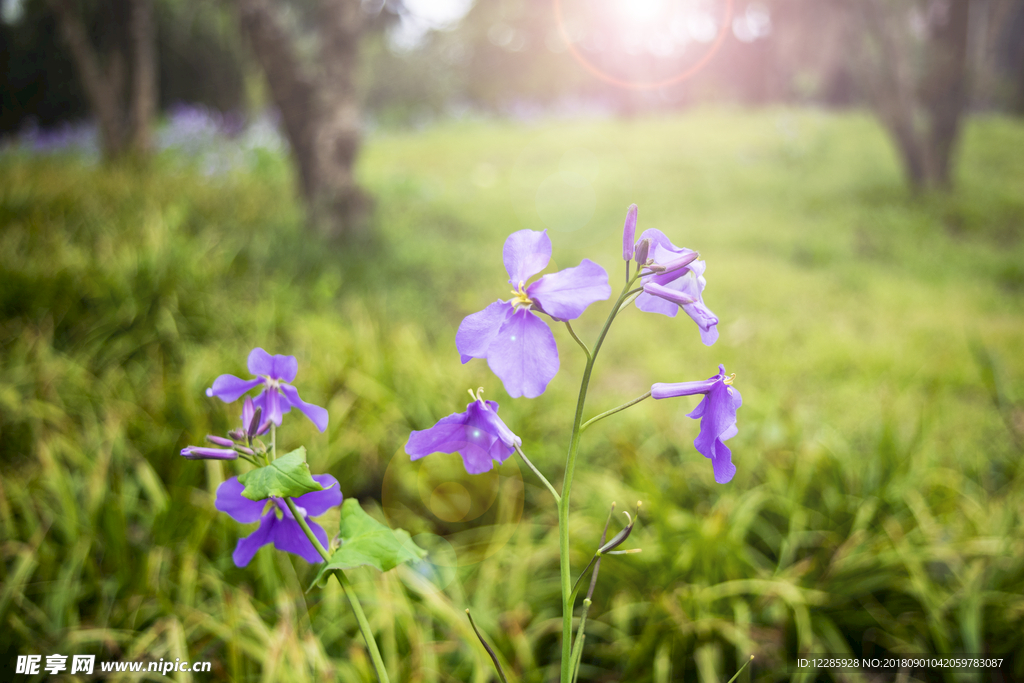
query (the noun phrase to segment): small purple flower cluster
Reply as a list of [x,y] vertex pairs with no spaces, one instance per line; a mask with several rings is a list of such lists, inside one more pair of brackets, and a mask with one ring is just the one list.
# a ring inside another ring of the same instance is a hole
[[[248,369],[256,378],[247,381],[228,374],[220,375],[206,391],[207,396],[219,398],[225,402],[234,402],[251,389],[264,387],[255,399],[246,396],[242,410],[242,428],[230,431],[227,438],[208,435],[206,439],[222,448],[187,446],[180,454],[187,459],[229,460],[242,457],[256,464],[255,458],[266,454],[266,447],[256,438],[282,423],[282,417],[294,407],[308,417],[321,433],[327,429],[328,413],[324,408],[301,401],[296,389],[290,385],[297,373],[298,365],[295,356],[271,355],[261,348],[254,348],[248,357]],[[238,541],[232,558],[238,567],[245,567],[261,547],[272,543],[277,549],[298,555],[311,563],[321,562],[321,557],[283,500],[273,496],[257,502],[241,495],[245,487],[236,476],[222,483],[217,489],[215,507],[241,523],[260,522],[254,533]],[[337,480],[329,474],[312,476],[325,490],[310,492],[292,499],[310,528],[325,548],[328,544],[327,534],[317,523],[307,518],[320,515],[341,504],[343,497]]]
[[[510,300],[500,299],[463,320],[456,335],[456,345],[463,364],[474,358],[485,359],[510,396],[533,398],[542,394],[559,369],[559,357],[553,334],[539,314],[558,322],[577,319],[593,303],[610,298],[611,291],[605,269],[585,258],[578,266],[543,276],[528,286],[525,282],[548,266],[552,245],[545,231],[520,230],[507,237],[503,251],[504,264],[513,288]],[[680,309],[696,323],[703,343],[712,346],[718,338],[718,319],[703,302],[705,264],[694,250],[675,246],[659,229],[647,229],[634,241],[638,208],[633,204],[628,210],[623,232],[623,260],[636,262],[641,287],[634,298],[638,310],[674,317]],[[467,472],[474,474],[489,471],[493,461],[503,462],[520,444],[520,439],[497,417],[498,403],[482,400],[477,393],[465,412],[449,415],[427,430],[413,431],[405,449],[414,460],[434,452],[461,453]],[[741,405],[740,395],[721,365],[718,374],[704,381],[653,385],[650,395],[657,399],[695,394],[705,397],[689,417],[701,420],[700,432],[694,443],[696,449],[712,461],[716,482],[727,483],[735,473],[730,451],[723,442],[736,435],[736,411]]]

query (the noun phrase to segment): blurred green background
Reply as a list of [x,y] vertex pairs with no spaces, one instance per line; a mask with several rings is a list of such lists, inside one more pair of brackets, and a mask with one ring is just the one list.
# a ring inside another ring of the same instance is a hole
[[[525,682],[557,679],[560,625],[556,508],[531,472],[510,459],[493,475],[457,480],[489,510],[464,523],[422,488],[460,470],[459,456],[435,454],[414,468],[401,450],[410,432],[464,408],[467,388],[482,386],[548,479],[559,483],[583,358],[563,328],[554,327],[562,368],[542,398],[510,400],[482,360],[460,365],[453,338],[461,318],[508,294],[500,247],[515,229],[548,229],[554,248],[551,272],[590,257],[621,282],[621,228],[627,205],[639,204],[639,229],[658,228],[708,261],[705,301],[720,319],[718,344],[705,348],[692,322],[628,310],[619,317],[599,359],[587,409],[590,416],[645,392],[652,383],[704,379],[724,364],[744,398],[732,447],[737,476],[722,486],[692,444],[699,425],[687,416],[697,399],[646,401],[593,427],[584,436],[571,516],[574,572],[581,570],[597,545],[610,503],[642,513],[628,544],[642,553],[603,559],[580,676],[584,681],[726,681],[753,654],[739,681],[888,680],[881,674],[796,670],[795,658],[807,654],[982,653],[1006,658],[999,671],[918,671],[904,681],[1006,681],[1024,679],[1024,353],[1024,123],[1006,113],[979,110],[967,118],[950,192],[911,192],[884,130],[865,110],[777,102],[756,107],[727,97],[681,108],[643,108],[613,114],[443,115],[410,127],[403,102],[387,98],[364,142],[356,174],[376,204],[368,237],[354,244],[324,238],[308,230],[286,150],[267,123],[266,137],[226,136],[199,114],[170,118],[168,141],[150,161],[99,164],[88,147],[8,145],[0,153],[0,664],[9,680],[18,654],[96,654],[98,660],[175,659],[213,662],[212,674],[172,675],[180,681],[371,681],[374,676],[353,618],[336,583],[306,593],[315,569],[294,556],[265,549],[243,570],[229,556],[245,528],[213,509],[215,488],[242,465],[185,461],[178,450],[237,426],[239,409],[203,395],[219,373],[247,376],[244,359],[254,346],[298,357],[300,394],[331,412],[325,435],[294,413],[277,434],[283,447],[306,445],[313,472],[330,472],[373,516],[407,527],[431,552],[427,562],[386,573],[351,572],[394,681],[436,682],[496,680],[463,612],[469,607],[510,671]],[[608,312],[606,302],[592,307],[575,328],[590,343]],[[387,50],[380,33],[366,50]],[[334,535],[336,512],[320,521]]]

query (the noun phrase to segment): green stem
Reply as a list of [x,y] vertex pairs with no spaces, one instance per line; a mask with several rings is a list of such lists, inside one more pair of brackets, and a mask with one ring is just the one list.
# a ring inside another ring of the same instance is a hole
[[588,387],[596,358],[612,323],[629,293],[629,289],[640,275],[639,268],[637,273],[627,282],[604,324],[592,353],[589,357],[583,373],[568,451],[559,509],[560,574],[563,604],[562,650],[560,680],[564,683],[569,683],[571,679],[572,659],[572,617],[574,602],[571,598],[572,594],[572,584],[570,568],[568,516],[571,488],[579,447],[579,441]]
[[[368,649],[379,683],[389,683],[389,678],[371,629],[354,590],[351,584],[344,573],[339,570],[332,573],[337,577],[344,592],[349,601]],[[329,561],[330,555],[309,527],[304,515],[300,512],[291,498],[285,497],[284,499],[291,513],[298,523],[307,537],[324,560]]]
[[516,445],[515,449],[523,460],[529,467],[541,480],[555,498],[556,503],[559,503],[561,497],[553,486],[527,457],[520,446]]
[[652,395],[651,391],[645,392],[645,394],[617,407],[604,412],[592,418],[579,427],[581,432],[587,429],[592,423],[628,408],[644,400]]
[[569,321],[565,320],[564,322],[571,336],[583,350],[589,360],[593,357],[589,349],[586,345],[576,334]]
[[573,646],[571,657],[573,664],[572,677],[574,681],[578,673],[578,669],[582,654],[582,650],[584,631],[588,613],[592,601],[588,598],[583,601],[583,609],[579,626],[577,630],[576,641]]

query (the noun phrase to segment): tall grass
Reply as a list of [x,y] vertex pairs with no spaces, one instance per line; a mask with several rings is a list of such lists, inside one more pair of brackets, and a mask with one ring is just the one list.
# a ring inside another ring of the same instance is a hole
[[[176,658],[213,661],[212,681],[372,680],[355,623],[335,585],[305,593],[314,573],[304,561],[264,549],[247,569],[234,568],[229,554],[244,529],[213,509],[213,493],[231,467],[184,462],[177,450],[232,427],[238,415],[202,393],[221,372],[244,374],[244,357],[254,345],[299,357],[302,396],[331,411],[327,434],[292,420],[280,438],[309,448],[312,469],[337,475],[344,491],[380,517],[382,487],[395,470],[414,491],[401,451],[408,433],[462,407],[466,387],[485,386],[535,462],[557,481],[581,364],[566,333],[556,330],[563,367],[543,398],[510,401],[482,363],[459,364],[452,339],[461,317],[506,294],[499,249],[507,233],[525,227],[550,230],[559,268],[592,257],[619,278],[618,243],[625,206],[639,203],[641,228],[658,227],[708,260],[706,303],[722,318],[720,343],[704,349],[689,321],[629,312],[613,331],[597,369],[590,402],[596,412],[645,392],[652,382],[704,378],[725,362],[745,400],[733,449],[738,474],[730,485],[715,485],[709,464],[691,446],[697,430],[687,401],[646,402],[587,431],[572,516],[576,572],[595,549],[610,501],[645,504],[631,542],[642,554],[604,559],[590,619],[581,681],[724,681],[753,653],[757,655],[740,680],[871,680],[868,674],[796,671],[800,654],[987,653],[1008,657],[1000,674],[914,673],[921,680],[1008,680],[1023,676],[1024,482],[1019,464],[1024,433],[1024,251],[1023,126],[1001,119],[973,120],[961,151],[959,190],[951,196],[907,196],[881,132],[866,118],[779,110],[751,114],[717,110],[625,122],[443,125],[423,132],[382,134],[369,141],[359,171],[378,200],[374,240],[355,251],[324,242],[304,231],[284,159],[270,158],[258,169],[211,178],[167,158],[148,170],[85,167],[65,158],[0,157],[0,584],[0,667],[13,666],[16,654],[96,654],[99,659]],[[558,672],[557,522],[546,491],[524,469],[525,508],[514,534],[486,560],[448,568],[441,543],[429,563],[383,575],[353,574],[394,680],[490,681],[490,665],[464,617],[468,606],[507,664],[524,681],[547,681]],[[592,205],[545,204],[540,185],[568,168],[590,183]],[[456,527],[428,515],[413,532],[451,539]],[[592,216],[579,230],[557,221],[589,208]],[[593,337],[602,311],[581,321],[580,334]]]

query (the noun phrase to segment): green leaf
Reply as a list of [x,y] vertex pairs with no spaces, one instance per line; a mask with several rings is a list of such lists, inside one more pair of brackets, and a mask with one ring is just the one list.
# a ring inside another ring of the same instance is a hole
[[296,497],[311,492],[324,490],[323,486],[313,479],[306,461],[306,449],[301,447],[276,459],[268,465],[245,473],[238,477],[239,482],[245,486],[242,495],[251,500],[257,501],[272,497]]
[[340,531],[342,539],[342,546],[334,552],[330,560],[321,570],[316,580],[318,582],[332,571],[350,569],[361,566],[372,566],[383,572],[391,569],[405,562],[418,560],[426,555],[426,551],[415,545],[407,531],[400,529],[393,530],[370,517],[355,499],[346,499],[342,506]]

